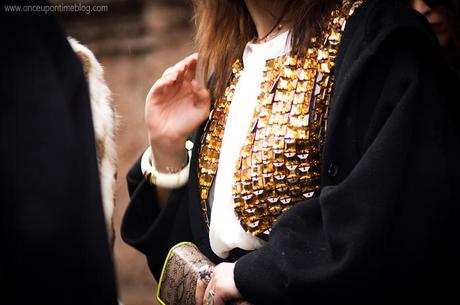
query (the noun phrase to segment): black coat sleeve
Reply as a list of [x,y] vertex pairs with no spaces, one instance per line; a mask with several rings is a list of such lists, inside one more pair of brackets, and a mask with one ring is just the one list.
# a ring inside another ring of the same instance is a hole
[[[72,50],[62,30],[51,13],[8,13],[2,9],[0,16],[4,24],[0,29],[2,44],[0,50],[0,170],[1,174],[0,193],[0,304],[98,304],[117,305],[114,270],[104,221],[98,177],[96,154],[88,91],[81,64]],[[28,1],[28,5],[46,5],[40,1]],[[16,0],[8,4],[17,4]]]
[[[446,110],[447,89],[442,86],[442,70],[435,67],[433,57],[437,54],[422,51],[428,44],[417,44],[410,34],[417,34],[402,31],[394,34],[374,52],[365,68],[359,72],[340,122],[343,132],[338,133],[347,137],[336,140],[333,135],[325,141],[339,142],[334,149],[342,149],[348,159],[344,161],[344,168],[349,168],[346,176],[336,183],[324,186],[318,197],[297,204],[279,218],[274,227],[268,244],[237,260],[234,272],[235,282],[242,295],[256,304],[388,304],[395,301],[446,300],[454,295],[453,285],[448,279],[458,271],[458,253],[455,246],[459,242],[454,223],[458,213],[458,143]],[[361,52],[372,52],[364,47]]]
[[128,189],[130,194],[131,201],[125,213],[121,230],[123,239],[129,244],[137,249],[146,255],[150,269],[157,280],[159,279],[163,263],[170,248],[177,243],[185,241],[193,241],[189,224],[188,200],[187,185],[179,189],[172,191],[167,203],[163,209],[161,209],[157,200],[156,188],[150,184],[142,175],[139,159],[130,170],[127,176]]

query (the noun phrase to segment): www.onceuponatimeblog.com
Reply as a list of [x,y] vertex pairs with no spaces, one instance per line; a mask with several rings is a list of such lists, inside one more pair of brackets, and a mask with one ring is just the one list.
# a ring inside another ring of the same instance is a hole
[[74,4],[66,4],[44,5],[4,5],[4,11],[8,13],[45,13],[43,14],[52,13],[84,13],[88,14],[95,13],[101,13],[108,12],[108,5],[85,5],[81,3],[76,3]]

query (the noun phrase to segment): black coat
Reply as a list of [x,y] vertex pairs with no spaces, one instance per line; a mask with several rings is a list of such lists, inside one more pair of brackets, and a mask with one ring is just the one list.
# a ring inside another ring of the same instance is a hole
[[[117,304],[115,277],[104,220],[98,177],[96,154],[88,91],[81,64],[69,44],[59,24],[51,13],[4,13],[2,3],[0,35],[2,42],[0,49],[0,269],[0,304],[10,305],[23,304],[38,304],[61,305],[67,304],[110,305]],[[28,5],[46,4],[40,1],[26,1]],[[15,0],[7,4],[17,4]]]
[[[239,257],[234,272],[236,284],[242,295],[256,304],[388,304],[400,301],[416,302],[434,300],[438,303],[457,294],[454,288],[459,280],[450,280],[449,275],[458,276],[459,253],[456,249],[459,239],[455,224],[459,216],[459,145],[446,104],[453,99],[449,73],[442,61],[436,39],[423,17],[401,6],[395,1],[366,0],[350,19],[344,33],[336,68],[336,80],[322,160],[321,194],[317,197],[297,204],[279,218],[274,227],[268,244],[248,254],[234,253],[230,260]],[[194,241],[206,255],[219,263],[218,258],[212,253],[200,208],[196,175],[197,144],[193,153],[189,185],[174,192],[163,211],[155,201],[155,190],[143,179],[138,162],[127,175],[131,201],[122,226],[123,239],[146,255],[152,272],[157,278],[168,249],[175,243],[186,240]]]

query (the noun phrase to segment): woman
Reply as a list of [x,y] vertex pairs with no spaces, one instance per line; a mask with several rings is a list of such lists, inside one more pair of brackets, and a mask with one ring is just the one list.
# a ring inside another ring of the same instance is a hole
[[429,0],[411,0],[410,2],[411,7],[426,17],[437,37],[447,61],[460,77],[460,5],[457,0],[445,0],[441,1]]
[[[128,174],[131,202],[121,227],[124,240],[144,253],[154,276],[158,279],[162,264],[170,247],[181,241],[194,241],[203,253],[218,265],[205,291],[198,289],[197,298],[207,304],[219,304],[242,297],[256,304],[340,303],[345,304],[389,303],[395,299],[410,302],[450,297],[454,290],[445,275],[456,270],[457,253],[452,246],[459,239],[454,229],[458,191],[458,143],[444,105],[452,93],[440,77],[445,71],[437,45],[425,20],[394,0],[353,2],[333,0],[285,1],[197,1],[198,46],[205,73],[214,72],[208,90],[194,80],[198,55],[188,57],[171,68],[153,85],[146,102],[146,119],[151,147],[144,155],[152,159],[151,168],[142,170],[140,159]],[[184,143],[194,129],[194,145],[191,160],[186,159]]]

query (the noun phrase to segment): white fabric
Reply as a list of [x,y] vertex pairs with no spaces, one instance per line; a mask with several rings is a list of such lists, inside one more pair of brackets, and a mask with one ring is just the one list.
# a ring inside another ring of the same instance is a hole
[[230,251],[236,247],[246,250],[253,250],[262,246],[264,242],[260,239],[244,231],[234,213],[232,193],[233,176],[236,162],[247,135],[249,126],[257,101],[263,76],[263,72],[267,60],[281,56],[290,52],[289,34],[286,32],[263,44],[248,43],[243,53],[243,64],[244,68],[236,87],[233,100],[231,104],[225,129],[217,173],[209,195],[209,201],[211,208],[211,218],[209,235],[211,247],[214,253],[222,258],[228,257]]

